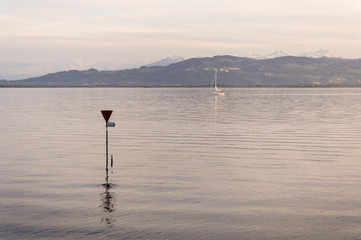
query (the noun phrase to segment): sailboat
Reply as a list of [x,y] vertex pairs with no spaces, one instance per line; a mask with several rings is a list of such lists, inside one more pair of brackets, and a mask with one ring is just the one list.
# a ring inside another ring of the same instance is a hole
[[214,84],[214,89],[211,89],[213,90],[209,93],[212,95],[225,96],[225,92],[222,90],[217,88],[217,69],[215,69],[215,73],[214,78],[212,83],[211,88],[213,87],[213,82]]

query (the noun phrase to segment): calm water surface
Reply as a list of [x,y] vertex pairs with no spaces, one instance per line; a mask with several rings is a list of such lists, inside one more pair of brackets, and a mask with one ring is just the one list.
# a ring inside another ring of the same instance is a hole
[[[74,89],[4,89],[0,90],[0,153],[0,239],[159,239],[361,239],[361,89],[228,89],[225,97],[208,96],[207,89],[150,88]],[[105,172],[105,125],[100,109],[114,109],[111,119],[117,126],[109,129],[109,152],[114,156],[114,167]]]

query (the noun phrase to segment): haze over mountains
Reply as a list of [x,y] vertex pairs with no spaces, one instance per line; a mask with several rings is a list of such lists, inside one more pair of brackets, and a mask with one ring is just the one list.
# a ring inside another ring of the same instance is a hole
[[103,71],[121,70],[128,69],[137,68],[144,65],[147,66],[163,66],[178,62],[184,60],[184,58],[179,56],[172,56],[165,58],[158,61],[152,61],[149,65],[149,62],[143,60],[139,61],[134,61],[130,60],[126,63],[115,60],[101,60],[97,61],[83,60],[76,60],[69,62],[45,62],[47,63],[34,61],[35,62],[0,62],[0,79],[13,80],[19,80],[28,78],[41,76],[50,73],[58,72],[71,69],[84,70],[94,68]]
[[185,60],[181,57],[176,56],[167,58],[155,63],[132,69],[109,71],[99,71],[95,69],[91,69],[84,71],[73,70],[53,73],[38,77],[15,81],[0,81],[1,86],[38,86],[51,87],[62,86],[66,87],[79,86],[113,86],[120,87],[143,86],[209,86],[213,78],[215,67],[220,71],[218,77],[220,86],[240,87],[251,86],[361,86],[361,59],[347,59],[324,57],[329,55],[328,51],[322,50],[311,54],[314,57],[301,57],[289,56],[282,52],[276,52],[271,56],[261,56],[249,58],[245,57],[225,56],[221,56],[198,58],[194,58]]

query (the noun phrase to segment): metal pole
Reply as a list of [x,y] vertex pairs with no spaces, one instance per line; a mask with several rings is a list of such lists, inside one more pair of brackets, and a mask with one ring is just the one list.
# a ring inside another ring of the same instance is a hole
[[106,124],[106,168],[108,171],[108,127]]

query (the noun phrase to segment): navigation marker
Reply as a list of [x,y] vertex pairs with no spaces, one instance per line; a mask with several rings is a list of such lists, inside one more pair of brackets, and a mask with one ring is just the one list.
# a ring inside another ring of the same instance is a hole
[[109,120],[111,115],[112,115],[113,110],[101,110],[101,112],[106,122],[107,124]]
[[[115,127],[115,123],[113,122],[109,122],[110,117],[112,114],[113,110],[101,110],[102,116],[103,114],[104,119],[106,122],[106,170],[108,170],[108,127]],[[111,165],[113,165],[112,163]]]

